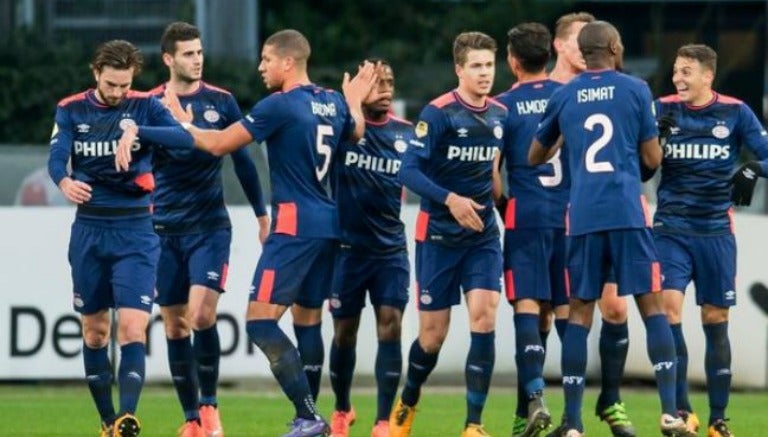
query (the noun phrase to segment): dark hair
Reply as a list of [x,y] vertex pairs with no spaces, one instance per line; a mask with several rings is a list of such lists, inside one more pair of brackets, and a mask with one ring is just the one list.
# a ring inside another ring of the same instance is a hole
[[195,26],[185,22],[175,22],[168,25],[165,29],[161,38],[160,43],[161,53],[175,54],[176,50],[176,43],[182,41],[189,41],[200,38],[200,30]]
[[277,32],[273,34],[264,42],[264,46],[273,46],[280,57],[292,56],[299,64],[305,65],[311,53],[310,45],[305,36],[298,31],[293,29],[285,29]]
[[544,69],[550,57],[551,52],[550,49],[552,41],[551,35],[547,27],[540,23],[534,22],[522,23],[509,30],[507,50],[509,54],[517,60],[525,71],[529,73],[536,73]]
[[610,23],[606,21],[594,21],[584,26],[578,36],[578,42],[579,48],[586,62],[588,57],[599,56],[606,54],[610,54],[611,46],[614,42],[620,42],[621,40],[618,30]]
[[497,49],[497,45],[495,40],[485,33],[473,31],[474,32],[465,32],[461,33],[455,38],[453,46],[453,53],[454,63],[457,65],[463,65],[467,59],[467,53],[471,50],[489,50],[495,53]]
[[95,52],[93,59],[90,64],[91,69],[101,72],[105,66],[111,67],[118,70],[126,70],[132,68],[134,77],[140,73],[143,65],[143,57],[138,48],[128,41],[122,40],[111,40],[98,46]]
[[702,44],[688,44],[679,48],[677,52],[677,57],[689,58],[697,61],[705,68],[710,70],[714,73],[716,73],[717,59],[717,53],[709,46]]
[[586,12],[574,12],[562,16],[556,21],[555,30],[555,37],[561,39],[566,39],[570,34],[570,28],[572,24],[577,22],[590,23],[596,20],[593,14]]

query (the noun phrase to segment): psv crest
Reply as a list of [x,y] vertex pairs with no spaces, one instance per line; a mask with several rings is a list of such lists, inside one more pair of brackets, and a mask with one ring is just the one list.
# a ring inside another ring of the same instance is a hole
[[730,131],[727,126],[723,125],[716,125],[712,130],[712,135],[716,138],[720,139],[724,139],[728,137],[730,135]]
[[212,109],[209,109],[204,112],[203,117],[206,121],[210,123],[214,123],[220,120],[220,115],[216,110]]

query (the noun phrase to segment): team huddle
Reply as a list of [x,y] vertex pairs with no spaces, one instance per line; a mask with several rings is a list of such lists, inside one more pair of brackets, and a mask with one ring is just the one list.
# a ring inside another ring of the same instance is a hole
[[[645,324],[648,355],[654,370],[661,407],[659,430],[664,436],[695,437],[701,425],[687,397],[687,352],[681,324],[684,291],[693,280],[706,338],[706,369],[710,416],[705,428],[709,437],[733,437],[725,415],[730,389],[729,307],[735,304],[736,253],[732,205],[749,205],[757,177],[768,175],[768,136],[749,106],[711,90],[718,55],[706,45],[690,44],[678,48],[672,78],[677,94],[654,99],[646,83],[622,72],[623,45],[616,27],[585,12],[561,16],[553,34],[541,23],[521,23],[509,30],[505,60],[518,81],[507,91],[492,99],[497,43],[482,32],[463,32],[452,43],[458,86],[427,104],[414,124],[392,115],[395,74],[385,59],[365,59],[355,75],[344,74],[341,93],[314,85],[307,74],[310,43],[297,30],[281,30],[264,41],[259,71],[267,88],[274,91],[242,117],[232,94],[202,80],[203,52],[198,28],[181,22],[168,25],[160,41],[170,80],[147,93],[130,90],[142,66],[142,55],[131,43],[117,39],[100,45],[90,66],[97,86],[58,103],[49,162],[49,175],[77,209],[69,246],[74,309],[81,314],[86,380],[101,420],[101,436],[137,437],[142,427],[135,413],[144,381],[146,331],[153,303],[159,304],[165,327],[170,372],[184,416],[180,437],[224,437],[217,399],[220,347],[216,323],[217,302],[225,291],[232,227],[224,203],[221,174],[222,156],[228,154],[258,222],[263,248],[249,292],[245,331],[259,348],[296,412],[284,437],[348,436],[357,416],[350,397],[360,319],[367,293],[375,313],[378,344],[376,359],[377,406],[371,437],[409,437],[423,386],[434,368],[449,328],[452,306],[467,302],[471,338],[466,364],[466,417],[461,437],[489,436],[481,421],[495,363],[495,322],[502,291],[514,309],[518,390],[512,437],[579,437],[585,433],[582,415],[588,336],[596,303],[603,317],[600,335],[601,389],[595,411],[616,437],[637,435],[619,391],[628,349],[626,296],[633,296]],[[409,299],[410,269],[401,206],[404,186],[422,198],[415,228],[415,301],[420,328],[408,351],[405,381],[398,396],[403,365],[400,322]],[[558,424],[545,403],[543,371],[547,337],[553,325],[563,345],[561,366],[565,409]],[[336,404],[328,422],[316,408],[325,353],[320,323],[325,300],[335,321],[328,365]],[[253,142],[266,144],[271,184],[271,218],[267,214],[256,168],[243,147]],[[108,352],[111,307],[116,311],[120,364],[114,376]],[[661,167],[656,216],[651,217],[642,187]],[[296,344],[277,325],[290,308]],[[759,160],[738,166],[741,147],[746,146]],[[117,379],[119,406],[112,404],[112,384]],[[553,46],[556,56],[554,70],[546,72]]]

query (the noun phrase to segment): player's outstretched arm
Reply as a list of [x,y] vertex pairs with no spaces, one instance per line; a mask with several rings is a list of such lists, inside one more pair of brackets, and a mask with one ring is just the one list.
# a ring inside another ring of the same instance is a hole
[[643,166],[651,170],[658,168],[662,161],[663,155],[661,146],[660,146],[658,137],[654,137],[641,142],[639,146],[640,156]]
[[377,82],[377,76],[375,71],[376,65],[366,61],[359,69],[356,75],[350,78],[350,74],[345,72],[343,77],[342,88],[345,99],[349,107],[351,116],[355,122],[355,128],[351,135],[350,140],[355,142],[364,136],[365,128],[365,121],[362,109],[362,103],[369,95]]
[[528,157],[529,164],[533,166],[543,164],[550,160],[562,146],[563,142],[562,136],[557,139],[557,140],[553,146],[547,148],[542,145],[537,138],[534,138],[530,147]]

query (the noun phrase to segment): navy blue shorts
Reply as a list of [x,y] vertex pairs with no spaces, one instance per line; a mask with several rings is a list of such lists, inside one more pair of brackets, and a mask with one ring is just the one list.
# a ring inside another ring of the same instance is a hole
[[199,285],[223,293],[225,289],[230,251],[231,235],[231,229],[220,229],[215,231],[184,235],[160,235],[161,251],[158,265],[157,282],[157,289],[158,295],[156,301],[161,306],[184,304],[188,302],[189,290],[192,285]]
[[82,314],[92,314],[108,308],[132,308],[151,312],[155,294],[156,269],[160,251],[159,239],[152,227],[151,219],[147,217],[138,219],[91,219],[77,218],[71,228],[71,236],[68,253],[73,283],[73,309]]
[[378,307],[385,305],[403,310],[408,302],[408,292],[410,279],[408,254],[404,251],[387,257],[368,257],[354,254],[349,250],[342,248],[338,254],[334,274],[334,280],[329,302],[330,311],[334,318],[358,317],[365,305],[366,290],[373,306]]
[[333,277],[333,272],[338,243],[336,239],[312,239],[275,233],[271,233],[264,245],[263,251],[256,268],[249,296],[249,300],[289,306],[295,303],[305,308],[320,308],[329,295]]
[[565,257],[566,239],[564,229],[528,228],[519,228],[512,230],[506,230],[504,237],[504,271],[506,295],[508,301],[513,302],[519,299],[533,299],[541,301],[552,301],[553,306],[568,305],[565,283]]
[[647,228],[604,231],[569,237],[567,242],[568,264],[568,284],[570,297],[585,300],[595,300],[601,297],[603,285],[612,267],[620,296],[643,294],[649,292],[657,292],[661,290],[661,281],[660,268],[651,231]]
[[662,283],[663,289],[685,292],[689,283],[693,281],[696,291],[696,301],[698,305],[708,304],[720,307],[729,307],[736,304],[736,293],[735,289],[737,249],[734,235],[698,236],[677,235],[656,233],[655,240],[659,255],[663,277]]
[[495,238],[484,243],[467,247],[450,247],[428,242],[419,242],[416,246],[416,256],[415,265],[417,281],[418,309],[424,311],[433,311],[445,309],[460,303],[461,291],[466,292],[476,289],[483,289],[501,292],[502,262],[502,255],[499,240]]

